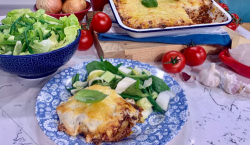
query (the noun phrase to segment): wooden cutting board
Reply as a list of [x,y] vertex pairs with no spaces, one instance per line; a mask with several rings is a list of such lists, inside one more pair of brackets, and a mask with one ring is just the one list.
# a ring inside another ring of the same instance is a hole
[[[98,53],[99,56],[103,56],[103,58],[122,58],[135,60],[143,62],[149,62],[160,61],[162,57],[166,52],[174,50],[179,51],[181,51],[186,47],[183,45],[170,44],[156,43],[147,42],[149,43],[142,42],[120,41],[99,41],[98,36],[98,34],[94,32],[93,34],[94,38],[94,44]],[[220,52],[223,48],[223,46],[217,45],[200,45],[206,50],[207,54],[215,54]],[[234,31],[226,27],[223,27],[229,34],[232,39],[235,36],[241,36],[241,35]],[[93,17],[94,13],[97,13],[95,12],[89,12],[87,16],[88,18]]]

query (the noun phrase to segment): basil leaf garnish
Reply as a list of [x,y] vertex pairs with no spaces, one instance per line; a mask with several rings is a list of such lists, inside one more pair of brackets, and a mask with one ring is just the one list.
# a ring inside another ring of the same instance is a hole
[[105,64],[104,66],[103,62],[95,61],[93,61],[89,63],[86,65],[86,67],[88,74],[93,71],[96,70],[101,70],[106,71]]
[[97,61],[94,61],[87,64],[86,68],[88,73],[93,72],[91,71],[98,70],[109,71],[114,74],[117,74],[118,72],[118,68],[112,65],[109,61],[106,60],[101,62]]
[[96,103],[101,101],[107,97],[107,95],[99,91],[86,89],[84,89],[82,90],[77,93],[76,92],[75,99],[85,103]]
[[157,0],[143,0],[141,1],[142,5],[143,5],[148,8],[155,7],[159,6],[158,5],[158,4]]

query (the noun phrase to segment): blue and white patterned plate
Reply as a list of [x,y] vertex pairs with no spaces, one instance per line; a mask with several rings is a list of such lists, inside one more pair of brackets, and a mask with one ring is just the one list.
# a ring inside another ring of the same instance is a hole
[[[106,59],[114,65],[121,63],[127,67],[136,67],[143,68],[147,70],[151,71],[152,75],[158,76],[163,79],[165,83],[167,83],[173,92],[177,94],[175,97],[170,100],[168,111],[164,115],[157,113],[153,113],[146,119],[144,123],[138,123],[133,129],[133,135],[129,136],[118,142],[108,143],[101,143],[104,145],[108,144],[123,145],[164,145],[170,141],[174,136],[178,134],[181,129],[184,125],[187,119],[188,108],[188,104],[184,92],[180,86],[172,77],[155,67],[148,64],[130,60],[122,59]],[[59,120],[56,111],[56,107],[63,101],[67,101],[68,97],[70,97],[70,93],[65,89],[65,85],[70,85],[72,76],[78,73],[82,74],[80,79],[84,80],[87,76],[86,65],[90,62],[83,62],[72,67],[68,68],[57,74],[50,80],[45,85],[37,98],[36,107],[35,109],[38,122],[41,128],[46,135],[54,142],[59,145],[80,145],[87,144],[84,137],[80,136],[74,137],[70,136],[63,132],[57,130]]]

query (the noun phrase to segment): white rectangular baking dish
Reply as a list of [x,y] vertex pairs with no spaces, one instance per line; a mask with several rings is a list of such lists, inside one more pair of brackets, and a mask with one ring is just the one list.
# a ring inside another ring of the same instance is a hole
[[134,38],[143,38],[150,37],[179,35],[195,34],[208,33],[216,30],[220,26],[226,25],[230,23],[232,20],[232,18],[229,13],[228,13],[222,8],[214,1],[212,0],[213,2],[213,7],[210,11],[209,13],[210,15],[213,19],[213,23],[205,24],[199,24],[187,26],[179,26],[173,27],[159,28],[141,29],[137,29],[131,28],[123,24],[115,6],[113,0],[109,0],[110,6],[111,8],[118,25],[126,31],[128,35]]

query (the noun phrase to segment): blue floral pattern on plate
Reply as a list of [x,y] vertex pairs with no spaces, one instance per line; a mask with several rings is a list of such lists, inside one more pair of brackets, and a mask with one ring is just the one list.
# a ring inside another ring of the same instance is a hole
[[[136,61],[124,59],[106,59],[114,65],[121,63],[127,67],[137,67],[145,69],[150,71],[154,75],[159,77],[163,79],[166,84],[168,84],[171,90],[172,91],[177,94],[175,97],[170,100],[169,107],[164,115],[157,113],[153,113],[146,119],[144,123],[139,123],[134,127],[132,129],[134,133],[118,142],[106,142],[101,144],[106,145],[112,144],[119,145],[164,145],[176,136],[184,125],[187,119],[188,108],[188,104],[184,92],[180,86],[172,77],[155,67],[148,64]],[[36,116],[39,124],[44,133],[54,142],[59,145],[80,145],[87,144],[84,137],[80,136],[72,137],[63,132],[57,130],[59,119],[56,112],[56,107],[62,102],[67,101],[68,97],[70,97],[70,93],[65,89],[65,85],[69,87],[71,83],[71,79],[76,73],[80,73],[81,75],[80,79],[82,80],[86,79],[87,75],[86,66],[89,62],[83,62],[72,67],[68,68],[57,74],[50,80],[45,85],[42,89],[37,98],[36,107]]]

